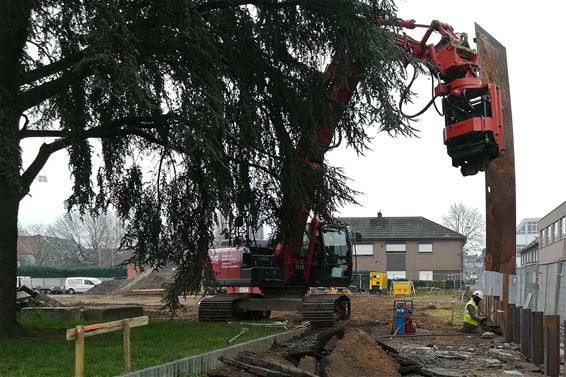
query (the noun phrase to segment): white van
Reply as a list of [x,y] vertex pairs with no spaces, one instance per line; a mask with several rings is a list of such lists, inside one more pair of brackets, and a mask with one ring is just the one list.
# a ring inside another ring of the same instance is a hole
[[71,277],[66,279],[65,284],[65,292],[69,294],[82,293],[86,292],[95,286],[100,284],[103,282],[100,280],[95,278],[85,277]]

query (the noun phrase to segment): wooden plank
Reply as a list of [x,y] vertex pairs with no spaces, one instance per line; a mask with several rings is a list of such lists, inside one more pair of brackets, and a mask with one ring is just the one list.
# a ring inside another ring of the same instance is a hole
[[79,325],[74,329],[76,334],[75,349],[75,377],[84,377],[84,344],[85,346],[84,339],[84,327]]
[[131,371],[131,358],[130,335],[130,319],[126,319],[124,320],[123,321],[123,340],[124,346],[123,344],[124,352],[124,365],[125,373],[127,373]]
[[[85,326],[85,331],[88,326],[89,331],[84,333],[84,337],[88,337],[111,332],[116,331],[123,329],[124,320],[115,321],[98,324],[93,325]],[[136,327],[143,326],[148,324],[148,316],[130,318],[129,327],[131,328]],[[76,336],[76,329],[74,328],[72,329],[67,329],[66,338],[68,340],[74,340]]]

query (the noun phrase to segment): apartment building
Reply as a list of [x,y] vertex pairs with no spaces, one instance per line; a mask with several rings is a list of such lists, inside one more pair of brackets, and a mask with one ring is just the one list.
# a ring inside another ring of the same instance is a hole
[[539,240],[539,256],[538,254],[539,263],[548,263],[557,261],[562,259],[566,259],[566,201],[560,205],[541,219],[538,223],[538,228],[540,233]]

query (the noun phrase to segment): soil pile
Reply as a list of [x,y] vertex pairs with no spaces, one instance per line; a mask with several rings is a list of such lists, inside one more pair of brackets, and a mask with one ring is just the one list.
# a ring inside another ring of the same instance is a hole
[[357,328],[347,328],[343,338],[337,341],[334,349],[327,359],[326,375],[329,377],[347,377],[351,376],[366,377],[380,376],[381,377],[400,377],[401,375],[397,370],[396,364],[390,356],[378,346],[373,338],[363,331]]
[[130,289],[162,289],[166,288],[167,284],[171,283],[173,280],[175,272],[172,270],[153,270],[149,275],[132,285]]
[[108,280],[104,281],[100,284],[90,289],[86,294],[97,295],[102,295],[111,294],[115,291],[120,288],[125,284],[127,280],[123,279],[116,279],[112,280]]
[[[302,341],[293,340],[282,346],[273,348],[269,351],[261,354],[241,353],[235,359],[224,357],[218,358],[224,363],[231,367],[231,371],[244,371],[254,376],[301,377],[353,377],[400,377],[421,370],[419,366],[409,360],[404,360],[396,350],[386,350],[370,335],[357,327],[342,324],[332,328],[323,330],[318,333],[302,338]],[[226,369],[220,371],[216,370],[207,372],[209,377],[225,377]]]
[[170,270],[147,270],[130,279],[121,279],[107,280],[89,290],[87,294],[96,295],[119,294],[127,294],[134,289],[165,289],[168,283],[172,282],[174,275],[174,271]]

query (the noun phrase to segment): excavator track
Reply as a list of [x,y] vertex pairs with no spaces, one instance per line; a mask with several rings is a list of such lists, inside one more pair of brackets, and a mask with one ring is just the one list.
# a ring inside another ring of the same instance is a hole
[[222,294],[204,298],[199,303],[198,315],[199,321],[208,322],[226,322],[235,319],[237,302],[241,300],[245,295],[233,294]]
[[305,297],[302,304],[302,321],[309,321],[313,327],[331,327],[341,320],[349,319],[351,311],[350,300],[346,295],[319,294]]

